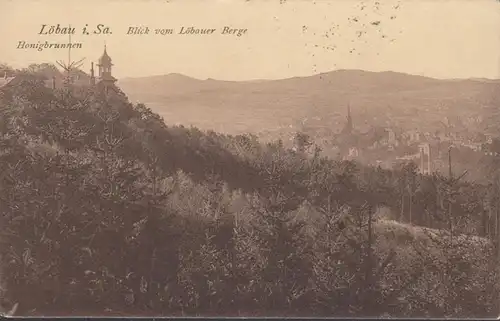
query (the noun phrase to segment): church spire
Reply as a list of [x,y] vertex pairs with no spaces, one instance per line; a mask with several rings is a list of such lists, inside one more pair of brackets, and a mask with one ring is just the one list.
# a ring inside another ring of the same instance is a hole
[[347,107],[347,111],[346,124],[343,130],[343,133],[347,134],[351,134],[353,130],[353,126],[351,112],[350,104],[348,104]]

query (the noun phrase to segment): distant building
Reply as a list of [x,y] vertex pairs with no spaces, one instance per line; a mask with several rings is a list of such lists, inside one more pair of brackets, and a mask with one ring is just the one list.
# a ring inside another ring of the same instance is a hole
[[422,143],[424,144],[420,144],[419,148],[420,152],[420,172],[423,174],[431,174],[432,172],[432,168],[431,163],[432,165],[431,156],[431,151],[430,144],[426,143]]
[[409,144],[416,143],[421,141],[421,136],[420,132],[413,130],[405,133],[404,134],[405,139]]
[[344,156],[349,152],[349,148],[353,147],[357,147],[359,142],[359,136],[354,131],[353,121],[352,119],[350,106],[348,104],[347,109],[347,113],[346,122],[342,130],[338,136],[337,134],[336,140],[336,144],[341,148],[341,152]]
[[353,134],[353,125],[350,106],[349,104],[347,107],[347,112],[346,123],[341,133],[341,134],[345,135],[349,135]]
[[395,133],[392,129],[388,128],[387,130],[388,134],[388,143],[391,145],[395,145],[397,142]]
[[112,74],[112,67],[113,65],[111,57],[108,55],[106,45],[104,48],[104,52],[97,62],[98,74],[96,78],[93,61],[91,64],[90,75],[78,69],[74,69],[60,73],[59,72],[53,73],[48,76],[33,75],[28,73],[21,73],[14,76],[8,77],[6,72],[0,79],[0,88],[15,86],[22,82],[24,80],[36,80],[43,81],[45,87],[54,89],[67,87],[69,83],[73,87],[88,87],[103,88],[107,94],[111,90],[117,93],[122,93],[115,84],[117,80]]
[[391,150],[395,147],[399,146],[399,141],[395,132],[392,128],[385,128],[385,131],[387,134],[382,141],[381,141],[383,145],[388,145],[388,146]]
[[359,157],[359,152],[358,148],[354,147],[353,147],[349,148],[348,158],[349,157],[351,157],[356,158],[354,157]]
[[[117,79],[112,76],[112,67],[113,65],[111,57],[108,55],[107,50],[105,45],[103,55],[99,59],[97,66],[98,66],[98,73],[99,75],[97,81],[98,84],[102,84],[106,89],[108,89],[115,86]],[[92,62],[91,73],[91,84],[95,83],[95,78],[93,66]]]
[[472,143],[474,142],[470,143],[463,144],[463,146],[468,148],[472,149],[472,150],[477,152],[482,150],[482,144],[480,143]]

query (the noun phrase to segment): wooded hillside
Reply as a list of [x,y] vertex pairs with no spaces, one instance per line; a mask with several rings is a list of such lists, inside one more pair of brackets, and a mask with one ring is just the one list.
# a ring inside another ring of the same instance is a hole
[[0,100],[0,157],[1,265],[4,305],[19,303],[19,313],[25,315],[91,315],[284,316],[361,316],[492,317],[498,314],[498,290],[496,255],[498,196],[494,186],[485,186],[443,176],[421,176],[410,163],[393,171],[363,167],[353,162],[335,161],[322,157],[309,142],[300,142],[296,152],[285,148],[280,141],[263,145],[252,135],[229,136],[180,126],[170,127],[145,105],[129,103],[124,95],[110,97],[96,91],[53,91],[34,79],[14,87],[2,89]]

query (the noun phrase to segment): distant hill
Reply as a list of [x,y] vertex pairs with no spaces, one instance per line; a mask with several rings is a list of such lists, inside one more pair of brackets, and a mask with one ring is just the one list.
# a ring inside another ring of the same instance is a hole
[[339,70],[307,77],[297,77],[279,80],[236,81],[201,80],[178,74],[122,79],[118,84],[132,100],[144,102],[163,117],[167,123],[191,124],[202,128],[234,133],[246,132],[275,134],[309,127],[339,129],[345,118],[346,106],[350,103],[355,126],[362,127],[368,123],[379,125],[394,125],[409,129],[418,128],[429,131],[441,129],[445,116],[455,126],[471,129],[489,128],[489,131],[497,131],[491,124],[497,124],[495,110],[499,101],[500,81],[484,79],[444,80],[393,72],[370,72],[358,70]]

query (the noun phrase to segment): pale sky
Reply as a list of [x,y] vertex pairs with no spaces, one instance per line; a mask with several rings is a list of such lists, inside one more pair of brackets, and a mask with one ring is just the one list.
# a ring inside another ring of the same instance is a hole
[[[0,0],[0,62],[5,62],[15,67],[23,67],[32,62],[53,62],[60,59],[67,59],[67,50],[59,49],[17,49],[19,40],[29,43],[46,42],[68,42],[68,36],[38,34],[43,24],[76,27],[77,34],[72,38],[74,42],[82,42],[82,49],[74,49],[71,57],[76,60],[85,57],[84,70],[90,69],[90,61],[97,61],[106,43],[114,64],[113,74],[119,78],[178,73],[201,79],[211,78],[228,80],[273,79],[310,75],[337,69],[360,69],[374,71],[394,71],[440,78],[466,78],[473,77],[500,78],[500,0],[381,0],[377,1],[339,0],[289,0],[282,3],[278,0],[84,0]],[[81,35],[81,29],[86,25],[93,26],[103,24],[110,27],[112,35]],[[178,35],[180,27],[192,27],[199,28],[217,28],[213,35]],[[249,29],[242,37],[219,34],[224,26]],[[149,26],[150,35],[126,35],[129,26]],[[174,34],[162,36],[153,34],[155,28],[174,28]]]

